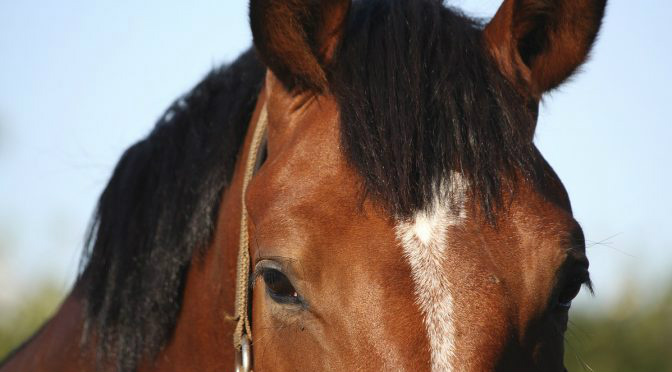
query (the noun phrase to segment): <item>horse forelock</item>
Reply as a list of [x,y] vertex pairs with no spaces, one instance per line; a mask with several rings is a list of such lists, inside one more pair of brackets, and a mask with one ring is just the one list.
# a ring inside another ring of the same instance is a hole
[[515,184],[514,180],[518,175],[535,180],[538,161],[532,140],[536,117],[536,105],[527,102],[494,65],[482,42],[482,26],[479,22],[443,5],[438,1],[369,1],[354,4],[346,26],[342,43],[329,70],[332,90],[341,110],[342,142],[347,159],[361,174],[367,192],[387,207],[393,214],[408,217],[430,205],[434,197],[434,190],[454,172],[459,172],[468,183],[471,194],[492,221],[499,206],[502,188]]

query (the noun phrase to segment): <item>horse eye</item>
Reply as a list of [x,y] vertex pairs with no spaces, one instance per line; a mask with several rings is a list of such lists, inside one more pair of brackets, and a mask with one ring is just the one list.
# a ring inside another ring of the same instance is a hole
[[288,278],[283,273],[278,270],[270,268],[268,268],[263,271],[262,275],[268,295],[276,302],[281,303],[300,303],[301,301],[295,289]]
[[578,294],[582,286],[582,282],[573,282],[563,288],[559,294],[557,300],[557,307],[564,310],[568,310],[571,306],[572,301]]

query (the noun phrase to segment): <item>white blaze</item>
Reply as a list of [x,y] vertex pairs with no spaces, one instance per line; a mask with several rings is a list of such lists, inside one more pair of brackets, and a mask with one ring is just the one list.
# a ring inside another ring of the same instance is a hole
[[432,372],[452,372],[455,353],[453,316],[454,308],[450,283],[445,273],[446,245],[446,234],[448,226],[457,225],[466,217],[464,208],[465,190],[463,179],[457,174],[453,174],[448,193],[443,192],[445,187],[435,194],[434,202],[426,210],[418,211],[412,220],[399,222],[396,229],[397,237],[401,242],[405,255],[410,265],[415,286],[416,300],[423,314],[431,353],[431,364]]

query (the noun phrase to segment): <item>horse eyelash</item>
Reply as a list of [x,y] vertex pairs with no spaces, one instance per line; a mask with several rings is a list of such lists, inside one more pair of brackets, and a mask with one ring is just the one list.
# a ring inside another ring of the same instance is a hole
[[248,281],[248,289],[251,291],[255,289],[257,279],[261,276],[262,276],[264,272],[267,268],[263,267],[258,267],[252,272],[250,274]]

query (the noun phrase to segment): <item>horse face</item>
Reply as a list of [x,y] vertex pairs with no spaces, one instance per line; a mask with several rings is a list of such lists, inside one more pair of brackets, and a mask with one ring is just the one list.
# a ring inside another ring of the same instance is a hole
[[345,161],[340,147],[338,112],[334,100],[327,95],[318,96],[292,95],[269,72],[264,93],[269,115],[267,160],[250,184],[246,197],[251,223],[251,252],[254,270],[253,311],[253,340],[255,371],[326,370],[393,370],[472,371],[497,370],[562,371],[563,335],[567,320],[568,303],[588,276],[581,229],[573,219],[563,187],[555,178],[546,191],[522,183],[517,193],[506,198],[510,206],[494,225],[473,214],[468,193],[455,178],[455,198],[401,221],[362,196],[358,177]]
[[[356,169],[344,154],[340,107],[330,88],[328,62],[338,48],[347,17],[357,17],[347,0],[316,6],[316,2],[251,2],[251,20],[256,47],[269,68],[261,99],[268,108],[267,160],[250,183],[245,196],[250,218],[251,255],[254,274],[252,313],[254,364],[256,372],[309,370],[326,371],[358,370],[433,371],[563,371],[563,340],[569,304],[588,277],[583,235],[572,215],[567,195],[560,181],[540,156],[538,165],[545,181],[539,183],[517,176],[514,187],[501,189],[502,208],[494,222],[485,217],[468,182],[457,170],[441,182],[435,199],[409,216],[398,216],[368,195],[361,169]],[[589,10],[601,14],[591,16],[599,26],[604,1],[567,1],[565,5],[536,14],[541,1],[506,2],[484,32],[482,46],[520,94],[535,103],[542,93],[565,79],[585,58],[598,26],[565,29],[564,19]],[[586,36],[570,49],[556,33],[571,32]],[[563,26],[550,31],[533,25],[548,16]],[[548,58],[563,58],[568,62],[548,64]]]

